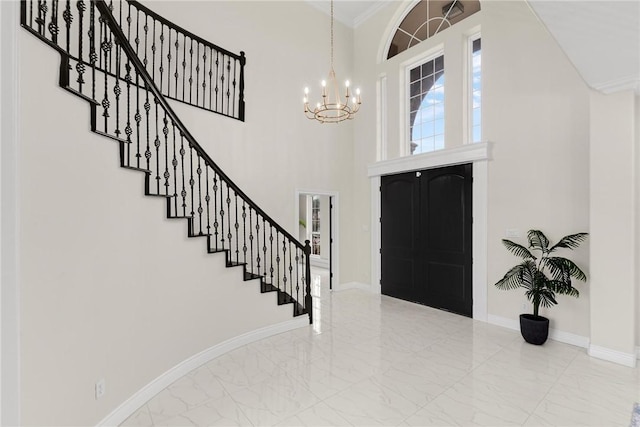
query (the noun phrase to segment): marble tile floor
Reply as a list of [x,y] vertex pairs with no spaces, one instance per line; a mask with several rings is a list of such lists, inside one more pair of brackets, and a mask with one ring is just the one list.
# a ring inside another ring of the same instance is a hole
[[329,293],[326,271],[314,270],[315,326],[285,333],[248,345],[216,359],[190,373],[162,391],[127,420],[122,426],[479,426],[629,426],[634,402],[640,402],[640,371],[588,357],[584,349],[552,341],[536,347],[525,343],[517,332],[426,307],[356,289]]

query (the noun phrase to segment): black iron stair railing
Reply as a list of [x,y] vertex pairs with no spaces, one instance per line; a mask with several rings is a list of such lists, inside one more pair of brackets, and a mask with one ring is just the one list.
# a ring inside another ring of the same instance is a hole
[[[145,67],[164,96],[203,109],[243,121],[245,117],[244,84],[244,67],[247,61],[244,52],[236,54],[218,46],[180,27],[134,0],[119,0],[114,3],[109,1],[109,8]],[[22,24],[29,30],[35,33],[53,47],[66,54],[75,65],[71,70],[77,72],[77,80],[69,82],[69,88],[82,94],[86,86],[86,73],[94,67],[105,72],[111,72],[115,57],[111,56],[105,58],[98,56],[96,46],[87,43],[87,32],[95,29],[92,2],[63,0],[22,0]]]
[[[174,112],[134,47],[126,38],[121,25],[112,14],[113,6],[102,0],[90,1],[88,6],[81,0],[73,2],[38,0],[34,19],[33,0],[22,0],[22,25],[61,53],[60,86],[90,102],[92,131],[119,142],[120,166],[145,173],[145,195],[166,198],[166,217],[187,219],[189,237],[206,237],[208,253],[224,252],[227,267],[242,266],[244,280],[260,279],[261,292],[278,291],[278,304],[294,303],[294,315],[308,314],[312,323],[310,276],[310,248],[308,240],[304,246],[270,217],[229,178],[202,148]],[[56,24],[60,4],[64,4],[63,19],[71,23],[78,14],[84,25],[66,26],[65,41],[61,44]],[[64,47],[77,45],[77,55],[68,54]],[[50,4],[52,13],[46,15]],[[47,26],[50,36],[43,30]]]

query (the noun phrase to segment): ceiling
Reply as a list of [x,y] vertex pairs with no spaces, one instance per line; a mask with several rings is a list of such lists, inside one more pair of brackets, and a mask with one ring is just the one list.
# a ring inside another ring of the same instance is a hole
[[[532,9],[561,47],[590,87],[606,93],[632,89],[640,95],[640,0],[527,0]],[[392,0],[335,0],[334,15],[337,20],[350,27],[355,28]],[[304,0],[328,15],[330,10],[330,2],[326,0]]]

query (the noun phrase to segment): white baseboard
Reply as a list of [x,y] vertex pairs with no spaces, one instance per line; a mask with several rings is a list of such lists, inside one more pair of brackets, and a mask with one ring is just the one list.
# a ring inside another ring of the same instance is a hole
[[621,352],[616,350],[611,349],[595,345],[590,345],[588,350],[588,354],[592,357],[620,364],[626,366],[634,368],[636,365],[637,354]]
[[295,319],[258,329],[232,338],[194,355],[173,367],[145,386],[124,402],[97,424],[99,426],[118,426],[161,391],[186,374],[208,362],[224,354],[250,343],[294,329],[301,328],[309,325],[308,316],[300,316]]
[[345,283],[339,284],[334,285],[334,287],[333,291],[336,292],[352,289],[358,289],[365,290],[371,292],[371,286],[368,284],[363,283],[359,282],[349,282]]
[[[590,338],[551,328],[549,330],[549,339],[560,342],[584,348],[589,348]],[[499,316],[489,314],[487,320],[488,323],[519,331],[520,329],[519,320],[506,318]]]

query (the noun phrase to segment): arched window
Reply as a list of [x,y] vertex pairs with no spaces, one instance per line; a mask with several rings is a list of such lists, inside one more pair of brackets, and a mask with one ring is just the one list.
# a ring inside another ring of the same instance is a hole
[[397,29],[393,37],[387,53],[387,59],[391,58],[400,53],[457,23],[480,10],[480,4],[479,0],[420,0],[405,17]]

